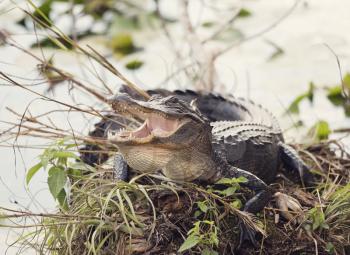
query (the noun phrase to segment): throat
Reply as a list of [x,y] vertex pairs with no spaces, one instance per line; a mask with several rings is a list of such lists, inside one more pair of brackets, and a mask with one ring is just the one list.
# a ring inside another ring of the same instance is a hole
[[[167,149],[157,147],[152,145],[145,144],[143,145],[137,146],[119,145],[118,147],[120,151],[123,155],[129,166],[133,169],[141,173],[153,173],[158,171],[164,168],[172,156],[172,151],[166,150]],[[148,153],[152,150],[152,154]]]
[[198,150],[191,148],[177,153],[162,170],[163,174],[169,178],[174,180],[181,181],[186,181],[186,182],[195,180],[204,181],[210,181],[217,173],[217,169],[216,164],[213,160],[207,153],[203,153]]

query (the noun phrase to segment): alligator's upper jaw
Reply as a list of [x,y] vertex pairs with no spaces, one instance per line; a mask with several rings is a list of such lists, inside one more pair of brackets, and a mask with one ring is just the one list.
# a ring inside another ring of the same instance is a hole
[[142,114],[145,119],[142,125],[136,129],[130,130],[121,130],[115,134],[108,137],[115,142],[120,143],[126,142],[130,142],[145,143],[149,142],[155,137],[162,137],[160,138],[168,137],[175,133],[177,129],[185,123],[185,120],[182,120],[173,118],[169,118],[156,113],[152,113],[146,114],[144,113]]

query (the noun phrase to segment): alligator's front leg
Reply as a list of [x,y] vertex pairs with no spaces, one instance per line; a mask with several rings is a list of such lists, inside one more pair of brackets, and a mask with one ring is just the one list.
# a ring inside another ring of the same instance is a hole
[[120,153],[116,153],[113,160],[113,167],[114,175],[115,179],[120,180],[126,181],[128,176],[128,167],[127,163],[124,158],[124,156]]
[[[253,174],[247,171],[240,169],[236,167],[230,167],[229,171],[225,172],[225,177],[233,178],[237,178],[241,176],[245,177],[248,180],[240,185],[247,187],[255,192],[255,196],[248,200],[245,205],[243,210],[250,213],[255,214],[263,209],[267,204],[271,200],[273,193],[272,189],[263,181],[259,178]],[[255,231],[251,227],[247,226],[244,222],[240,222],[239,226],[241,231],[240,234],[240,240],[238,250],[245,240],[252,242],[251,243],[256,246]]]

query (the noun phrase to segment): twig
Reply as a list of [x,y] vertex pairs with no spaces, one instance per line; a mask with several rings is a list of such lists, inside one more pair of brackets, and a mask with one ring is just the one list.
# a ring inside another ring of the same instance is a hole
[[[183,65],[183,56],[181,55],[181,51],[178,50],[174,42],[175,41],[172,37],[170,32],[164,19],[161,14],[159,6],[159,1],[157,0],[155,1],[156,5],[156,14],[160,17],[161,27],[170,45],[171,46],[177,60],[181,62]],[[161,84],[164,84],[168,82],[172,77],[178,73],[178,71],[175,71],[175,72],[167,77],[166,78]],[[190,72],[187,71],[187,67],[182,67],[181,66],[180,71],[184,71],[187,77],[190,77]]]
[[92,54],[88,52],[84,49],[79,46],[77,46],[82,52],[96,60],[97,62],[106,68],[111,72],[117,76],[119,78],[126,83],[126,85],[133,89],[134,90],[147,99],[151,98],[150,97],[147,92],[141,89],[136,85],[130,81],[115,68],[107,59],[100,54],[94,49],[91,46],[87,45],[87,46],[95,55]]
[[[107,101],[106,97],[100,94],[96,91],[86,86],[79,81],[75,79],[72,75],[67,72],[60,69],[59,69],[46,61],[41,59],[29,51],[22,47],[18,45],[14,41],[12,42],[7,42],[8,45],[14,47],[32,57],[38,61],[48,69],[54,71],[67,80],[69,80],[82,89],[95,96],[100,100],[103,102]],[[3,77],[5,73],[2,72]]]
[[344,82],[343,77],[342,71],[339,58],[335,52],[328,44],[324,43],[325,46],[329,49],[336,59],[338,68],[341,81],[342,92],[343,96],[347,99],[348,102],[349,99],[349,95],[347,93]]
[[78,218],[96,219],[100,220],[102,218],[95,216],[90,216],[78,214],[77,215],[64,213],[57,214],[47,213],[35,213],[28,211],[22,211],[10,209],[11,208],[0,207],[0,210],[7,211],[12,213],[14,214],[0,214],[0,219],[14,218],[27,217],[38,217],[57,218],[75,218],[80,219]]
[[267,27],[256,33],[252,35],[245,37],[234,42],[220,51],[216,53],[215,58],[216,58],[227,52],[233,48],[234,47],[243,43],[251,40],[261,36],[262,35],[268,32],[277,26],[284,20],[291,15],[298,5],[301,0],[296,0],[291,8],[282,16],[274,22]]
[[[88,44],[87,47],[95,54],[92,54],[80,46],[73,40],[67,36],[50,22],[47,17],[43,17],[47,22],[43,22],[42,20],[35,16],[31,13],[23,9],[21,10],[32,18],[36,22],[52,32],[57,36],[65,41],[77,49],[78,49],[87,56],[88,56],[96,60],[100,64],[106,68],[115,75],[123,81],[131,88],[136,91],[147,99],[151,98],[150,97],[147,92],[146,92],[124,77],[110,62],[90,46]],[[100,99],[106,101],[104,96],[96,96]],[[77,85],[85,89],[86,89],[81,83],[77,84]],[[51,67],[55,69],[56,72],[61,70],[56,68],[51,65]],[[91,92],[89,88],[88,92]],[[51,26],[46,23],[48,22]],[[41,60],[36,57],[39,61]]]
[[236,11],[233,14],[231,18],[230,18],[221,26],[213,33],[210,36],[200,42],[203,44],[207,43],[208,41],[212,40],[218,36],[221,33],[230,25],[239,17],[239,12],[240,14],[241,9],[239,6]]
[[62,102],[46,96],[28,88],[27,87],[20,84],[15,81],[1,71],[0,72],[0,76],[1,76],[6,80],[12,84],[30,92],[43,98],[49,101],[51,101],[75,110],[91,114],[96,116],[100,116],[99,114],[95,114],[91,112],[75,106]]

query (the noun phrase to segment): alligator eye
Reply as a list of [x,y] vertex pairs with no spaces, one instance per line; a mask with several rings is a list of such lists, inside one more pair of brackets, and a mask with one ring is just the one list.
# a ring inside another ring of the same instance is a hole
[[174,103],[179,103],[179,102],[178,98],[174,97],[170,97],[166,99],[166,103],[170,104],[169,103],[171,104]]
[[171,100],[172,102],[177,103],[179,102],[178,98],[174,97],[172,97]]
[[162,99],[163,98],[159,95],[153,95],[153,97],[152,95],[148,101],[154,101]]

